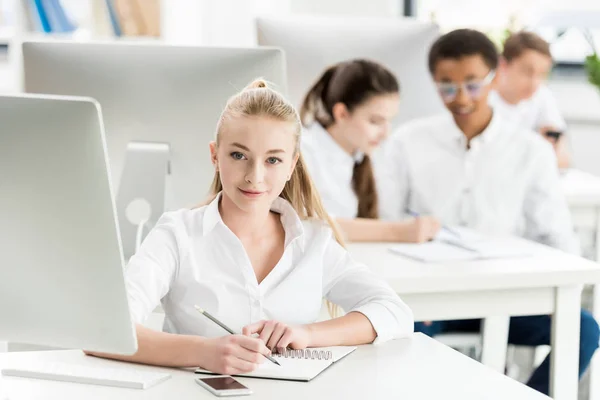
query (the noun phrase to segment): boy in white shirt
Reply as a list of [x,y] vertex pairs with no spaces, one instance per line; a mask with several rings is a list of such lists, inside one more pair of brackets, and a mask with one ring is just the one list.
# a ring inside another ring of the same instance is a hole
[[[574,234],[568,208],[560,187],[555,155],[548,142],[494,111],[488,103],[488,95],[493,85],[498,58],[495,46],[483,33],[463,28],[444,35],[433,44],[429,58],[429,67],[440,94],[450,114],[410,122],[402,127],[387,144],[378,170],[382,217],[394,220],[402,217],[408,210],[434,216],[446,225],[463,225],[487,233],[519,235],[576,254],[579,248]],[[551,316],[511,317],[509,343],[534,346],[551,343]],[[598,325],[589,313],[581,311],[580,359],[579,372],[584,373],[597,346],[600,335]],[[479,331],[480,320],[462,321],[441,321],[415,324],[415,330],[431,335],[448,331]],[[549,389],[549,357],[531,376],[528,385],[547,394]]]
[[569,158],[564,137],[566,122],[562,116],[555,98],[550,90],[544,83],[553,63],[549,45],[543,38],[532,32],[522,31],[511,35],[505,42],[497,72],[497,84],[496,89],[490,93],[489,101],[494,109],[528,129],[538,132],[544,137],[551,142],[555,150],[560,168],[565,168],[569,166]]

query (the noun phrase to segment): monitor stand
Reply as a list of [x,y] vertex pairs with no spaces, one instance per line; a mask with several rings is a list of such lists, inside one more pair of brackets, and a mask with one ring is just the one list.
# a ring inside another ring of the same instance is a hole
[[124,166],[116,199],[116,206],[125,261],[134,255],[137,249],[149,231],[156,223],[165,210],[166,177],[170,172],[170,145],[166,143],[140,142],[130,142],[127,147]]

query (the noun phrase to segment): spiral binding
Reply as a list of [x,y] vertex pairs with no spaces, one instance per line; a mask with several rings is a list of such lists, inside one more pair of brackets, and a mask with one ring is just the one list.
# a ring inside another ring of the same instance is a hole
[[330,350],[318,350],[304,349],[304,350],[286,349],[280,350],[274,354],[275,356],[294,359],[294,358],[299,359],[324,360],[331,360],[334,356]]

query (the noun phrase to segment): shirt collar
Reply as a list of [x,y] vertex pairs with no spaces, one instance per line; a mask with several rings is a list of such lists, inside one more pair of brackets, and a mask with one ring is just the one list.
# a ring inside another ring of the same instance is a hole
[[332,137],[323,126],[316,122],[307,127],[310,132],[318,137],[318,143],[325,147],[323,149],[334,162],[354,166],[354,164],[362,162],[364,157],[364,153],[358,151],[351,155],[346,152]]
[[[271,211],[275,212],[280,214],[282,223],[285,233],[285,247],[298,238],[300,247],[303,251],[305,245],[304,226],[300,218],[297,213],[289,202],[281,197],[277,197],[273,202],[271,206]],[[211,203],[206,206],[203,219],[203,234],[207,235],[219,224],[225,226],[219,211],[219,205],[222,194],[221,191]]]
[[[501,123],[501,117],[498,112],[493,112],[492,119],[484,131],[471,140],[471,146],[476,142],[476,146],[488,143],[494,139],[499,134]],[[449,129],[441,132],[455,142],[462,148],[466,148],[466,138],[464,134],[456,124],[453,118],[449,114]]]

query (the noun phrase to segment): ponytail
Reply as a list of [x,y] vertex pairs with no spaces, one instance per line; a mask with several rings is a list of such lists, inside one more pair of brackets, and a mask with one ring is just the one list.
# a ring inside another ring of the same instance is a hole
[[[400,85],[392,72],[382,65],[362,58],[339,63],[328,68],[311,88],[305,98],[300,112],[302,123],[306,126],[316,122],[326,129],[334,123],[333,110],[334,106],[339,103],[344,104],[350,112],[374,96],[396,93],[400,93]],[[359,200],[357,217],[362,218],[378,218],[378,201],[375,181],[371,159],[366,155],[362,162],[355,164],[353,173],[352,184],[353,189]]]
[[332,79],[341,64],[336,64],[326,69],[325,71],[319,79],[309,90],[304,99],[300,109],[300,117],[303,125],[307,126],[315,122],[316,122],[323,126],[328,126],[334,122],[330,112],[327,110],[326,101],[326,95]]
[[365,155],[361,163],[355,163],[354,167],[352,181],[352,187],[358,199],[358,209],[357,218],[363,218],[375,219],[379,218],[377,189],[373,169],[372,162],[369,156]]

